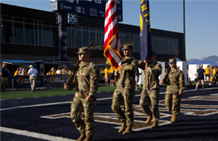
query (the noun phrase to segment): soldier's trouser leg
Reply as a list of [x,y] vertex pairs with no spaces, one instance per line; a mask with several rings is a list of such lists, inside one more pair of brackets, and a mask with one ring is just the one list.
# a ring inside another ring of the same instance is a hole
[[83,106],[82,104],[82,100],[81,102],[80,98],[74,97],[74,98],[71,104],[71,115],[72,123],[73,121],[76,127],[79,131],[81,134],[85,134],[85,125],[80,116],[82,111]]
[[181,99],[181,95],[177,94],[173,94],[172,99],[172,113],[176,115],[179,115],[180,111],[180,105]]
[[165,97],[165,106],[167,110],[171,112],[172,110],[172,96],[174,95],[168,92],[166,92]]
[[94,110],[96,106],[96,99],[93,98],[91,102],[86,102],[85,97],[84,99],[83,97],[82,102],[83,105],[85,118],[84,119],[86,126],[85,125],[86,136],[90,136],[94,135],[94,117],[93,113],[94,115]]
[[140,102],[139,103],[145,113],[149,115],[151,111],[150,110],[149,105],[148,107],[148,103],[150,103],[150,98],[149,97],[146,89],[143,89],[142,94],[141,92]]
[[133,119],[134,115],[133,111],[132,104],[134,100],[135,94],[135,90],[133,89],[125,89],[123,94],[124,100],[125,109],[126,121],[126,125],[129,126],[133,126],[134,122]]
[[113,98],[111,107],[113,112],[115,112],[119,120],[123,122],[126,121],[126,118],[123,112],[120,107],[122,100],[123,99],[121,91],[120,91],[117,89],[116,89],[113,94]]
[[153,110],[152,115],[153,113],[153,121],[159,121],[159,111],[158,107],[159,99],[159,90],[152,90],[148,93],[149,99],[150,97],[151,105]]

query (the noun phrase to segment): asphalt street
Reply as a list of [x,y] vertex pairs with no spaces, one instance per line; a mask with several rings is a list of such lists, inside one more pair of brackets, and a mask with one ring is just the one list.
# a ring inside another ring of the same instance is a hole
[[[159,105],[160,115],[159,127],[154,129],[149,128],[150,125],[145,125],[145,121],[147,117],[143,112],[139,104],[141,90],[134,93],[136,94],[133,106],[134,110],[134,128],[133,126],[134,133],[129,135],[122,135],[117,132],[121,125],[116,116],[111,109],[111,105],[113,92],[104,92],[98,93],[97,105],[95,111],[94,118],[95,116],[95,131],[94,140],[103,141],[149,141],[147,140],[156,141],[182,141],[186,140],[191,141],[218,141],[218,87],[207,87],[206,90],[200,90],[196,91],[192,88],[187,88],[182,95],[181,108],[181,112],[176,123],[170,123],[171,113],[167,111],[164,105],[165,88],[161,88]],[[41,97],[21,99],[5,100],[1,100],[1,125],[0,132],[2,141],[41,141],[48,140],[61,141],[76,140],[80,134],[75,127],[70,118],[70,105],[74,95],[65,95],[49,97]]]

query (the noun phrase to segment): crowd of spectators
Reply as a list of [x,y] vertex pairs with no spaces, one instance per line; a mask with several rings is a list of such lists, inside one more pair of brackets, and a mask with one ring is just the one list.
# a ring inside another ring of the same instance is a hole
[[31,68],[24,68],[21,66],[18,68],[17,68],[13,75],[16,76],[27,76],[28,74],[28,70]]
[[49,72],[46,73],[46,75],[72,75],[72,71],[68,68],[57,68],[57,70],[53,67],[52,67]]
[[204,90],[204,82],[208,82],[210,86],[211,85],[215,85],[217,81],[218,77],[218,70],[217,66],[214,67],[212,72],[212,77],[210,77],[211,75],[210,73],[211,71],[209,64],[205,69],[203,69],[203,65],[200,65],[200,67],[197,71],[196,80],[197,80],[196,87],[196,91],[198,88],[198,86],[201,81],[203,90]]

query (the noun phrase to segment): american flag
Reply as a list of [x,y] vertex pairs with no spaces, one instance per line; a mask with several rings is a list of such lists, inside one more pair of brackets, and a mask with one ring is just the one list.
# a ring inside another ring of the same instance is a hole
[[107,60],[111,66],[117,68],[115,69],[119,69],[119,68],[121,64],[121,57],[120,44],[118,30],[117,18],[116,11],[116,5],[115,0],[106,0],[105,13],[105,24],[104,41],[104,55]]

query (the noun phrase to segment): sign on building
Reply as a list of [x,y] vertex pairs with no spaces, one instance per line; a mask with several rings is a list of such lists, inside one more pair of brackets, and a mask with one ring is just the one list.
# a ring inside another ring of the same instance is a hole
[[[51,8],[52,12],[60,12],[75,13],[79,15],[83,15],[88,16],[99,18],[105,18],[105,0],[51,0]],[[122,0],[118,0],[116,1],[117,7],[117,19],[118,21],[122,21],[123,20],[122,13]]]

